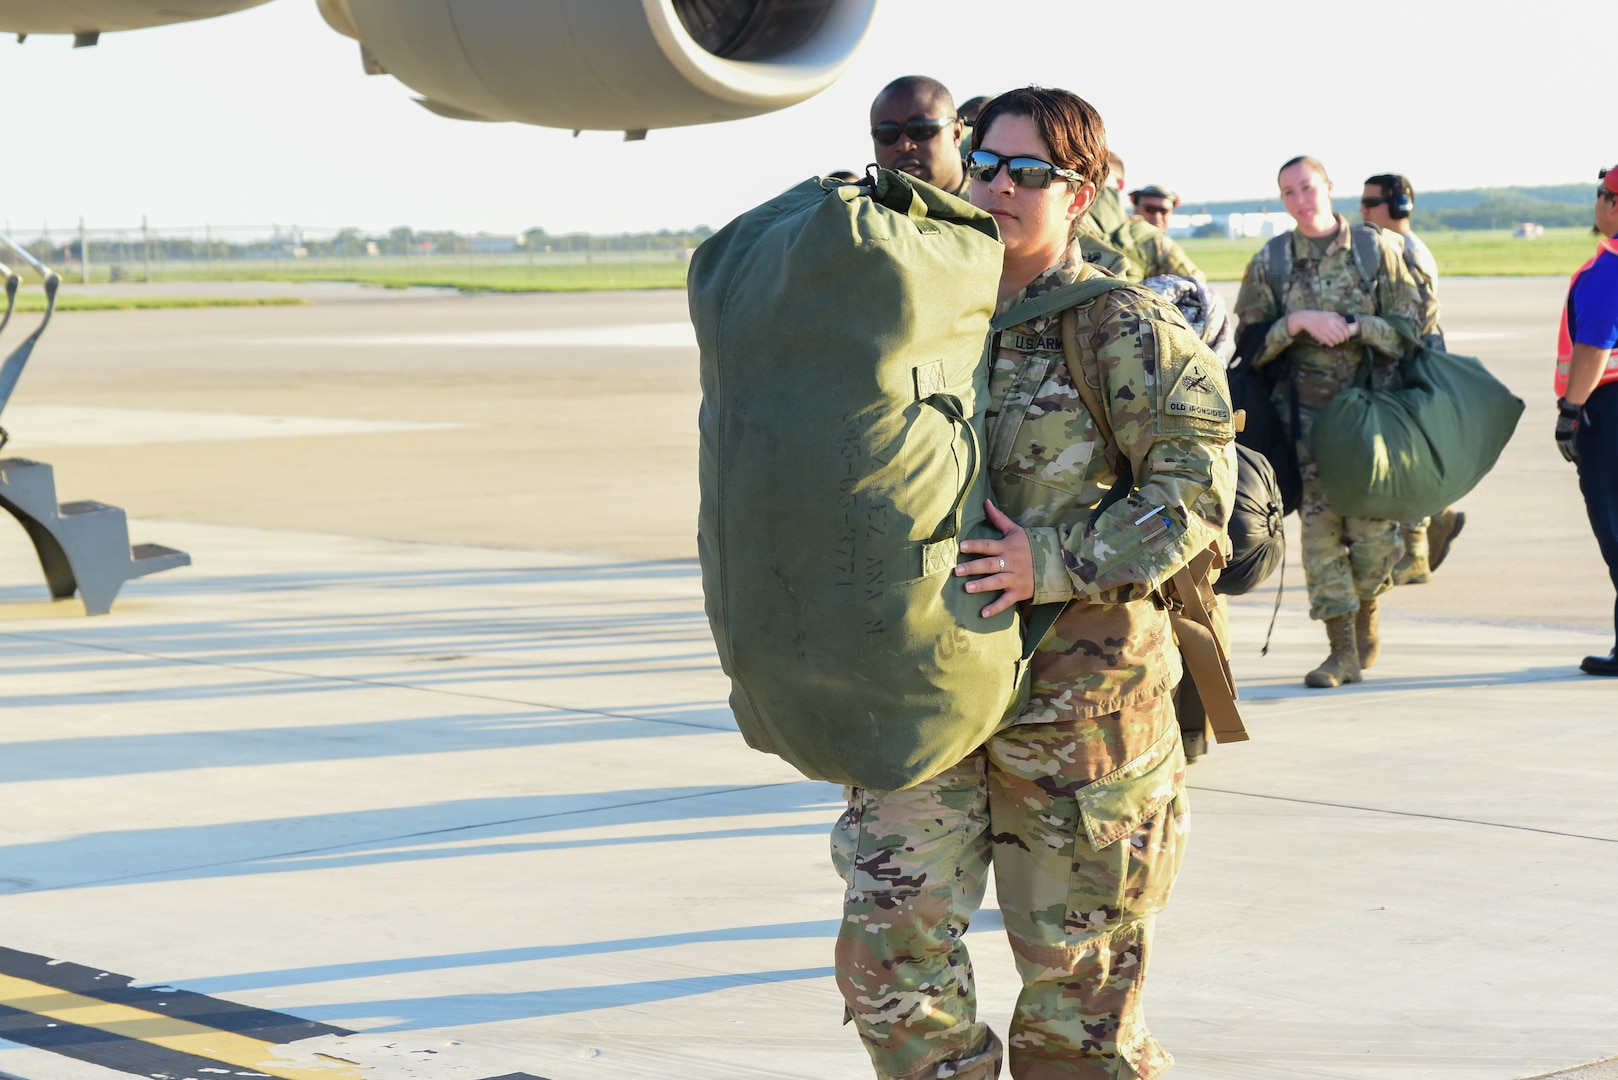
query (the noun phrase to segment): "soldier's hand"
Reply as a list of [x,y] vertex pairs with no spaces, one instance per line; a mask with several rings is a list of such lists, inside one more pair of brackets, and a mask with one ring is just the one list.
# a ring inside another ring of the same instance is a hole
[[1288,317],[1288,331],[1295,336],[1301,333],[1307,333],[1321,344],[1329,347],[1338,345],[1350,339],[1354,332],[1354,327],[1341,315],[1336,312],[1306,310],[1291,313]]
[[985,506],[991,524],[1004,535],[1000,540],[980,539],[962,541],[959,548],[963,553],[986,556],[958,564],[955,569],[956,576],[986,575],[964,583],[965,591],[973,593],[1001,590],[999,597],[981,611],[982,617],[988,618],[998,614],[1019,601],[1032,598],[1034,591],[1032,550],[1026,531],[998,509],[991,501],[985,500]]
[[1578,459],[1574,447],[1574,441],[1579,427],[1581,407],[1569,404],[1564,397],[1558,400],[1558,416],[1555,428],[1555,439],[1557,447],[1565,460],[1576,464]]

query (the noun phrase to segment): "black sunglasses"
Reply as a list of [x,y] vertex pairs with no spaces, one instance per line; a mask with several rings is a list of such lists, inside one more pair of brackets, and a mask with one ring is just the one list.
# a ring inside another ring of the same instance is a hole
[[1360,207],[1368,209],[1388,204],[1389,200],[1384,197],[1362,197],[1360,201]]
[[906,120],[903,124],[890,121],[881,122],[871,127],[871,137],[875,143],[885,146],[893,145],[899,140],[901,133],[912,141],[918,143],[930,140],[955,121],[954,117]]
[[1020,156],[1007,158],[985,150],[975,150],[967,158],[967,173],[972,180],[992,181],[1003,167],[1007,168],[1012,183],[1018,187],[1033,188],[1048,188],[1056,177],[1082,184],[1086,179],[1077,172],[1060,168],[1051,163],[1037,158]]

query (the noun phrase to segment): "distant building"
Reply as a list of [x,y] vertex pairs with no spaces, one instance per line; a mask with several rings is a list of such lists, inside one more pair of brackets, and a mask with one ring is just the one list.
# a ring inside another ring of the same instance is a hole
[[1518,224],[1513,231],[1514,238],[1527,239],[1538,239],[1544,236],[1544,227],[1537,223],[1527,222]]
[[479,254],[512,254],[520,249],[521,241],[516,235],[494,235],[481,233],[468,238],[473,252]]
[[1171,215],[1167,231],[1175,238],[1212,235],[1234,238],[1254,237],[1269,238],[1293,228],[1295,223],[1289,214],[1281,212],[1218,213],[1177,212]]
[[1294,228],[1295,222],[1289,214],[1282,212],[1255,212],[1253,213],[1234,213],[1227,216],[1225,236],[1232,238],[1241,238],[1246,237],[1267,238],[1275,236]]

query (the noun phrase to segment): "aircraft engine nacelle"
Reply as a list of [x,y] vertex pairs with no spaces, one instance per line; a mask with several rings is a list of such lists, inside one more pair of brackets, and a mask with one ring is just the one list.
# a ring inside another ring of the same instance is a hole
[[138,29],[214,17],[258,6],[268,0],[0,0],[0,32],[25,34],[73,34],[84,38],[98,33]]
[[459,119],[513,121],[560,128],[625,131],[635,138],[649,129],[732,120],[776,110],[807,99],[833,83],[847,68],[872,19],[875,0],[378,0],[316,0],[330,25],[360,42],[366,71],[390,74],[423,95],[419,102],[436,113]]

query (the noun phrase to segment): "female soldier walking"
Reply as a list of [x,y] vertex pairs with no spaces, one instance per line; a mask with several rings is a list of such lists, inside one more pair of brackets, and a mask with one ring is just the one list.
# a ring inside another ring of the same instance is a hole
[[1272,240],[1248,263],[1236,307],[1239,343],[1259,342],[1251,361],[1260,369],[1285,356],[1291,370],[1276,380],[1274,400],[1296,443],[1303,484],[1300,506],[1304,562],[1311,618],[1325,622],[1330,645],[1328,658],[1304,678],[1310,687],[1329,688],[1359,681],[1378,655],[1377,598],[1392,585],[1392,570],[1403,552],[1399,522],[1341,517],[1331,510],[1309,445],[1315,414],[1353,382],[1362,364],[1370,362],[1373,386],[1396,386],[1406,343],[1392,320],[1403,320],[1413,338],[1421,313],[1421,295],[1404,262],[1402,247],[1388,235],[1367,225],[1351,225],[1332,209],[1330,181],[1322,164],[1311,157],[1288,160],[1277,175],[1281,197],[1297,228]]
[[[1033,660],[1031,701],[1019,718],[959,764],[914,788],[898,791],[849,790],[849,807],[833,834],[833,856],[848,888],[837,952],[837,980],[880,1078],[990,1080],[999,1075],[1002,1044],[976,1017],[971,970],[962,938],[991,868],[1022,983],[1008,1041],[1011,1075],[1018,1080],[1153,1080],[1172,1063],[1145,1026],[1140,1002],[1153,916],[1163,907],[1183,855],[1188,819],[1183,789],[1184,756],[1169,696],[1181,673],[1169,621],[1153,593],[1180,567],[1221,538],[1234,494],[1231,412],[1221,365],[1169,304],[1142,287],[1122,286],[1074,307],[1079,353],[1108,417],[1099,426],[1071,379],[1064,358],[1060,308],[1003,331],[991,374],[986,448],[994,496],[988,513],[1004,539],[962,542],[964,588],[987,598],[986,616],[1021,601],[1069,603]],[[996,97],[981,112],[968,165],[972,202],[996,217],[1005,246],[998,311],[1106,273],[1086,263],[1071,235],[1107,168],[1102,120],[1085,101],[1063,90],[1027,88]],[[1134,490],[1095,512],[1127,467]]]

